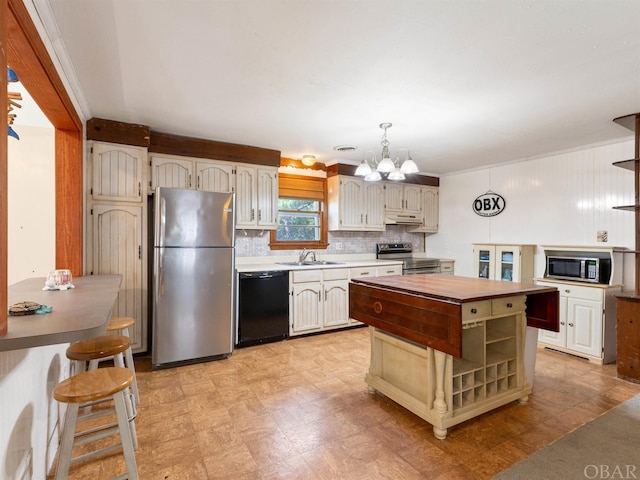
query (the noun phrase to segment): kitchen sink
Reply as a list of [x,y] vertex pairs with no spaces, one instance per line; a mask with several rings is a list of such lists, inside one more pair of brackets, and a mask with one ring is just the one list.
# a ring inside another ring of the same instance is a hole
[[278,264],[290,266],[310,266],[333,265],[341,265],[345,263],[343,262],[325,261],[320,260],[316,261],[307,261],[299,262],[301,261],[287,262],[279,262]]

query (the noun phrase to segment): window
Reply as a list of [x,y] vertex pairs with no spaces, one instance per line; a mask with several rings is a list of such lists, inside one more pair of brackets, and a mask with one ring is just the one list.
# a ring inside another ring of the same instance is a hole
[[325,204],[325,198],[326,182],[324,178],[308,177],[279,174],[278,228],[271,232],[270,246],[271,250],[286,249],[299,249],[303,248],[316,249],[325,249],[327,245],[327,220]]

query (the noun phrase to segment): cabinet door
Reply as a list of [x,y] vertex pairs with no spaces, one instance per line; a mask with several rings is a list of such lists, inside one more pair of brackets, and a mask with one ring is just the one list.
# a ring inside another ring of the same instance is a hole
[[384,188],[385,190],[385,208],[387,211],[402,212],[404,209],[403,184],[396,184],[389,182],[385,182]]
[[567,306],[567,348],[579,352],[599,358],[602,357],[602,331],[603,313],[602,302],[595,301],[577,298],[569,298]]
[[188,189],[192,188],[193,162],[189,160],[176,159],[159,157],[153,157],[151,160],[151,174],[152,188],[154,191],[156,187],[162,187]]
[[495,247],[487,245],[476,245],[474,248],[474,267],[475,275],[480,278],[485,278],[489,279],[493,278],[494,273],[495,255]]
[[424,187],[422,191],[423,216],[424,220],[423,227],[425,232],[430,232],[434,233],[438,231],[439,225],[439,189],[436,187]]
[[256,169],[252,167],[237,166],[236,173],[236,228],[248,228],[255,227],[257,223],[256,198],[257,193],[257,186]]
[[110,205],[94,204],[92,208],[92,230],[93,242],[91,255],[92,259],[91,273],[95,275],[108,274],[122,274],[122,281],[118,295],[112,311],[112,316],[127,316],[135,319],[135,324],[131,334],[132,350],[146,350],[146,326],[142,316],[144,311],[143,306],[142,244],[143,220],[143,208],[136,206]]
[[567,310],[568,300],[567,296],[560,295],[559,300],[559,331],[555,332],[549,330],[539,329],[538,340],[543,343],[559,347],[566,348],[567,344]]
[[292,330],[291,334],[302,333],[315,330],[319,330],[322,326],[322,305],[323,291],[320,283],[310,283],[306,284],[294,284],[292,290],[293,294],[292,299]]
[[520,282],[520,264],[521,252],[519,247],[513,246],[496,246],[494,260],[495,258],[494,280],[498,280]]
[[196,162],[196,169],[197,173],[196,188],[198,190],[228,193],[233,193],[235,185],[233,168],[232,164],[211,162]]
[[261,228],[273,229],[277,228],[278,205],[278,183],[277,168],[261,167],[256,169],[257,183],[257,226]]
[[91,145],[92,167],[92,182],[91,195],[94,200],[107,201],[118,201],[142,203],[142,185],[143,165],[146,158],[146,149],[113,144],[96,142]]
[[403,191],[404,207],[403,209],[405,213],[412,214],[420,215],[422,212],[422,187],[418,186],[410,185],[403,185]]
[[385,231],[384,216],[385,212],[384,205],[384,195],[385,191],[384,186],[381,182],[364,182],[364,195],[363,210],[365,211],[364,224],[364,230],[369,231]]
[[340,178],[339,193],[340,230],[362,230],[364,216],[362,207],[363,199],[364,182],[360,178],[344,176]]
[[349,323],[348,310],[348,281],[331,281],[323,283],[324,297],[324,312],[322,317],[324,326],[333,326],[346,325]]

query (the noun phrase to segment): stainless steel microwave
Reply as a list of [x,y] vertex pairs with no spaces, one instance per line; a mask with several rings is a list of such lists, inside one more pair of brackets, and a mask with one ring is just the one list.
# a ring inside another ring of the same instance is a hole
[[611,263],[610,259],[601,258],[585,257],[557,256],[549,255],[546,261],[546,277],[566,280],[570,280],[594,283],[608,284],[610,279],[611,269]]

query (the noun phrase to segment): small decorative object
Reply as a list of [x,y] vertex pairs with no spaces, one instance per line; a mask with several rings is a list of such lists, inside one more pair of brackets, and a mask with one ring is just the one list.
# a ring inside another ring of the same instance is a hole
[[72,283],[72,275],[70,270],[66,269],[61,269],[59,270],[51,270],[48,275],[43,290],[66,290],[70,288],[76,288]]
[[31,301],[22,301],[10,306],[8,310],[9,315],[14,316],[18,316],[31,315],[36,313],[36,311],[40,309],[42,305]]
[[474,212],[479,216],[488,217],[495,216],[501,213],[506,208],[506,201],[502,196],[489,190],[484,194],[477,197],[474,201],[472,207]]

